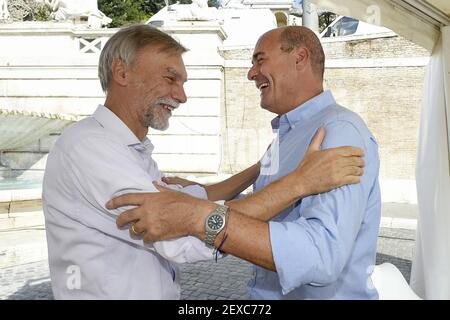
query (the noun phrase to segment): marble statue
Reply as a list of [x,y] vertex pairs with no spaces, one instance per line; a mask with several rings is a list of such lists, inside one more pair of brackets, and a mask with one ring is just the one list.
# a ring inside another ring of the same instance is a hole
[[177,11],[177,20],[182,21],[200,21],[215,20],[217,13],[217,8],[209,8],[208,5],[207,0],[192,0],[191,4],[183,6],[177,6],[175,10]]
[[98,8],[97,0],[45,0],[45,3],[53,10],[51,16],[54,20],[59,21],[73,20],[82,17],[87,17],[89,27],[95,28],[99,28],[110,23],[112,20],[104,15]]
[[0,0],[0,20],[4,20],[9,19],[10,15],[8,10],[7,1],[8,0]]

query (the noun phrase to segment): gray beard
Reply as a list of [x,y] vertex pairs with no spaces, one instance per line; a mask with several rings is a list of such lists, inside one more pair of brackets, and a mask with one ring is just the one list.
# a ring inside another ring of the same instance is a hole
[[144,125],[153,129],[163,131],[168,129],[169,125],[169,121],[160,113],[157,111],[158,106],[153,106],[148,109],[148,110],[144,117],[143,122],[144,120]]

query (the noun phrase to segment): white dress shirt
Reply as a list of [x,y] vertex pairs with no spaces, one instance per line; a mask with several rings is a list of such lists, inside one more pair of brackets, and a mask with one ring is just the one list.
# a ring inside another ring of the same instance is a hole
[[[153,146],[147,137],[142,143],[121,120],[107,108],[100,105],[92,116],[84,119],[66,129],[49,154],[43,182],[43,203],[46,225],[50,271],[53,292],[56,299],[180,299],[179,274],[176,263],[192,262],[213,259],[212,250],[208,248],[196,237],[185,237],[173,240],[144,244],[141,239],[130,237],[128,229],[119,229],[116,225],[116,217],[128,208],[109,210],[105,208],[106,202],[115,196],[132,192],[157,192],[151,181],[161,182],[162,174],[155,161],[151,157]],[[201,186],[171,186],[194,196],[206,198],[206,191]]]

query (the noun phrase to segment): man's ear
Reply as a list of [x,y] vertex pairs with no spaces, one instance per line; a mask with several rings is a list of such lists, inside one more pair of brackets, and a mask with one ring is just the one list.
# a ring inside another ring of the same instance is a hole
[[296,68],[298,69],[302,69],[309,63],[310,57],[310,53],[308,49],[304,47],[298,47],[300,48],[295,48],[294,47],[293,52],[295,59]]
[[118,84],[120,86],[127,86],[128,82],[128,66],[120,59],[114,59],[111,66],[112,76],[112,80]]

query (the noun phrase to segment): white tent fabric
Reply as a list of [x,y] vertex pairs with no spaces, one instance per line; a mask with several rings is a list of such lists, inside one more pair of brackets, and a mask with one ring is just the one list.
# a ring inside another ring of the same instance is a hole
[[450,99],[450,27],[443,27],[442,36],[432,55],[426,74],[421,118],[418,153],[416,168],[416,178],[418,194],[419,216],[415,254],[411,278],[411,286],[418,295],[426,299],[450,299],[450,166],[449,149]]
[[450,14],[447,0],[422,1],[418,0],[307,0],[320,7],[339,14],[353,17],[366,22],[386,27],[407,39],[429,50],[433,54],[426,77],[418,152],[416,174],[419,208],[418,236],[416,242],[416,255],[413,262],[412,285],[418,295],[426,299],[450,299],[450,158],[449,154],[450,100]]
[[383,264],[375,266],[372,274],[371,275],[372,284],[376,289],[378,293],[380,300],[421,300],[413,291],[410,287],[400,271],[397,267],[390,263],[383,263]]
[[427,22],[424,18],[419,15],[407,10],[403,7],[397,4],[398,1],[388,0],[307,0],[314,3],[320,7],[340,15],[349,16],[365,22],[389,28],[398,34],[432,52],[440,34],[439,28]]

